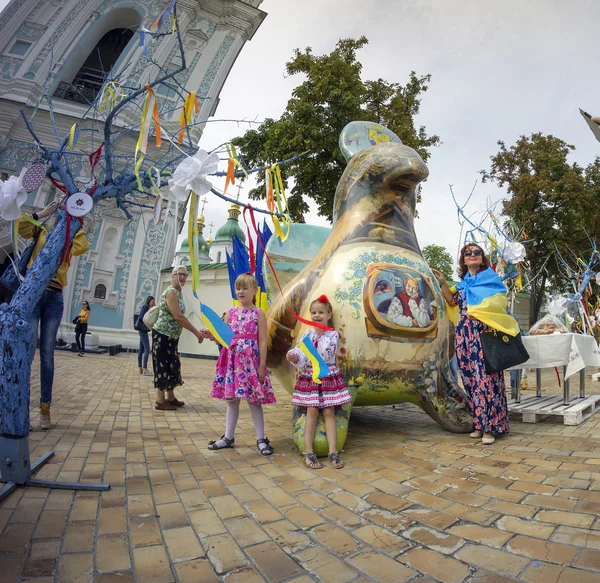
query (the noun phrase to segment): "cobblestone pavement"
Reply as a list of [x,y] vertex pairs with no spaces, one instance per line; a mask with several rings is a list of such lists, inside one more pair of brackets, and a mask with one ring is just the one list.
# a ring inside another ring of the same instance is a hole
[[[489,448],[464,436],[446,433],[413,405],[355,409],[345,454],[346,468],[339,472],[328,466],[318,471],[308,470],[292,447],[290,396],[278,390],[278,405],[266,408],[266,430],[277,452],[271,459],[257,453],[248,408],[242,407],[235,449],[209,453],[205,444],[223,433],[225,405],[208,398],[214,362],[184,358],[183,373],[186,385],[178,394],[188,404],[178,412],[155,412],[151,377],[139,376],[135,355],[77,357],[58,352],[53,431],[30,434],[34,458],[52,448],[57,454],[37,475],[41,478],[110,482],[112,490],[102,494],[28,488],[17,490],[0,505],[0,582],[194,583],[329,582],[509,583],[591,583],[600,581],[600,414],[576,428],[549,421],[527,426],[513,419],[511,433]],[[32,402],[37,401],[39,388],[34,384]]]

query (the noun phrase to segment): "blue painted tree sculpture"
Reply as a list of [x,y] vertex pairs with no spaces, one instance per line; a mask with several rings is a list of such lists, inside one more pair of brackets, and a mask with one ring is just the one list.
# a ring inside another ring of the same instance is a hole
[[[187,68],[180,33],[171,21],[176,22],[176,7],[174,1],[171,15],[155,33],[140,29],[143,42],[152,43],[169,33],[177,36],[181,66],[174,71],[166,71],[150,59],[157,71],[156,80],[143,86],[129,86],[126,78],[108,75],[103,89],[76,126],[65,136],[61,136],[54,118],[51,98],[43,94],[53,125],[58,145],[51,147],[39,139],[33,124],[33,114],[29,117],[21,111],[27,127],[38,147],[40,161],[46,165],[46,176],[65,193],[65,199],[77,193],[87,193],[95,203],[112,197],[128,219],[132,218],[128,205],[153,208],[159,192],[158,186],[165,183],[179,161],[198,150],[191,138],[194,124],[190,117],[194,107],[182,107],[190,103],[190,95],[176,77]],[[61,208],[57,213],[57,223],[9,304],[0,305],[0,467],[3,482],[32,483],[28,451],[30,384],[31,362],[35,350],[33,329],[29,322],[30,315],[60,265],[63,251],[81,227],[80,221]],[[156,99],[156,114],[166,119],[183,110],[182,132],[178,137],[174,122],[162,124],[165,138],[162,149],[148,148],[144,159],[148,128],[151,124],[160,136],[160,125],[154,123],[154,91],[160,87],[170,97],[161,106]],[[76,178],[72,170],[73,160],[89,155],[92,177],[84,184]],[[72,144],[78,140],[92,146],[91,152],[81,152]],[[138,138],[144,142],[141,153],[134,147]]]

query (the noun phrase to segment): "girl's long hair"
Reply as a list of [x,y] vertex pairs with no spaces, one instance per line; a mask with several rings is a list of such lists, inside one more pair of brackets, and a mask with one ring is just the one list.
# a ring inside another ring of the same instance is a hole
[[146,307],[149,307],[151,302],[152,301],[156,299],[152,296],[148,296],[145,302]]
[[91,308],[88,302],[86,301],[81,302],[84,304],[84,309],[88,311],[91,311]]

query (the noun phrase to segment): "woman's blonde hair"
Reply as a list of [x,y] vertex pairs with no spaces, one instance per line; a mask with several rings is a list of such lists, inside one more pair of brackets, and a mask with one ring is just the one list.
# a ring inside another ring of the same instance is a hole
[[240,275],[239,275],[235,281],[235,290],[240,289],[246,287],[251,288],[258,289],[258,283],[255,277],[250,274],[245,273]]
[[179,265],[175,267],[174,267],[172,271],[172,275],[175,275],[179,273],[180,272],[184,272],[187,276],[188,272],[187,267],[183,265]]

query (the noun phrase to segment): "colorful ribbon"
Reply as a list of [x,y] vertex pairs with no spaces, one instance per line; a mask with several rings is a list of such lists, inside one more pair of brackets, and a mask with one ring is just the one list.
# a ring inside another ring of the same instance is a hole
[[181,144],[184,136],[186,127],[192,123],[194,114],[199,112],[199,106],[196,92],[190,92],[186,98],[180,117],[180,125],[181,127],[178,138],[178,143]]
[[147,152],[149,132],[152,124],[154,120],[156,147],[160,149],[161,143],[161,132],[158,106],[155,93],[149,84],[145,84],[146,94],[143,105],[139,136],[135,151],[135,162],[134,171],[137,181],[139,190],[144,190],[139,173],[142,163]]
[[171,0],[169,3],[152,26],[152,30],[160,27],[175,7],[175,0]]

